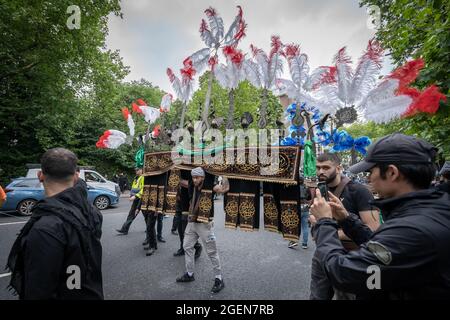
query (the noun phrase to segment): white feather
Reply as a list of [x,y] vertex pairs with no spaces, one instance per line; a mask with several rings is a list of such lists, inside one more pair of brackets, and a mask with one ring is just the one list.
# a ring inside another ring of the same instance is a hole
[[203,30],[205,31],[201,32],[201,38],[204,42],[207,47],[211,48],[215,46],[216,41],[212,34],[209,30]]
[[226,88],[228,88],[229,83],[228,82],[228,78],[226,73],[226,69],[225,65],[221,63],[214,68],[214,75],[216,80],[217,80],[221,87]]
[[224,26],[223,19],[219,16],[217,14],[213,15],[208,15],[209,24],[211,28],[211,32],[215,40],[215,42],[219,42],[222,38],[224,33]]
[[289,67],[292,80],[294,81],[297,86],[297,87],[302,88],[306,81],[308,77],[309,71],[309,66],[307,62],[307,57],[304,53],[299,55],[293,56],[293,57],[289,59]]
[[350,66],[346,63],[339,63],[336,65],[337,69],[337,74],[338,90],[339,88],[338,94],[340,99],[346,104],[348,103],[349,89],[352,77],[352,71]]
[[402,95],[398,96],[395,96],[379,101],[375,104],[371,104],[369,109],[366,106],[364,116],[367,120],[371,120],[378,124],[381,123],[385,123],[399,117],[406,111],[408,107],[413,101],[411,97],[406,95]]
[[307,78],[303,86],[304,89],[308,91],[313,90],[314,86],[316,86],[327,72],[329,72],[329,68],[327,67],[319,67],[315,69],[314,69],[309,77],[308,75]]
[[263,77],[262,72],[260,66],[256,63],[248,59],[247,59],[243,61],[243,66],[245,77],[245,79],[249,81],[250,83],[256,87],[261,88],[263,85]]
[[190,58],[192,61],[194,69],[199,73],[201,73],[207,65],[210,57],[210,52],[211,54],[210,48],[204,48],[200,50],[199,50],[190,56]]
[[134,137],[135,131],[135,124],[133,119],[131,115],[131,114],[128,116],[127,123],[129,130],[129,135],[130,137]]
[[353,76],[351,84],[349,88],[348,97],[348,103],[351,104],[363,99],[368,93],[376,84],[377,77],[380,71],[380,66],[373,61],[369,59],[365,59],[359,63],[357,68]]
[[265,86],[268,90],[269,89],[275,84],[275,80],[279,77],[278,76],[282,74],[283,70],[283,61],[281,58],[281,53],[277,53],[273,55],[269,65],[268,66],[268,77]]

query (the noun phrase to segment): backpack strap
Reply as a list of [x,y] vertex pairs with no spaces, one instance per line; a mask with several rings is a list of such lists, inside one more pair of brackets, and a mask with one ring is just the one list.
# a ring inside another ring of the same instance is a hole
[[341,195],[344,189],[351,180],[345,176],[341,176],[341,180],[336,189],[335,189],[333,193],[336,197],[340,198]]

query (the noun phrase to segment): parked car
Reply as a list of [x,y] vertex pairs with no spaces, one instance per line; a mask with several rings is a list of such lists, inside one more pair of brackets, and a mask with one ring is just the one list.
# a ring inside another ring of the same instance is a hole
[[[108,189],[112,191],[117,193],[117,196],[120,196],[121,192],[118,184],[114,182],[110,181],[105,178],[99,173],[92,168],[94,167],[80,167],[80,177],[90,186],[96,188],[101,188]],[[27,164],[28,170],[27,174],[25,178],[37,178],[37,172],[41,170],[39,164]]]
[[[5,189],[7,195],[7,199],[0,209],[2,211],[16,211],[25,216],[31,215],[31,210],[37,202],[45,197],[44,189],[41,182],[36,178],[28,179],[30,178],[19,178],[10,183]],[[110,190],[101,188],[95,188],[88,185],[88,198],[89,202],[95,205],[99,210],[103,210],[119,202],[119,196],[114,192]]]

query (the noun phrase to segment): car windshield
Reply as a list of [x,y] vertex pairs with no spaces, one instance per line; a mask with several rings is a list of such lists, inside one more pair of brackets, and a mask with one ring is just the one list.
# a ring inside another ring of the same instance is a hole
[[85,180],[88,182],[103,182],[103,180],[99,175],[92,172],[86,172],[85,175]]
[[41,185],[40,181],[37,179],[22,179],[24,180],[19,180],[14,182],[12,186],[15,187],[19,187],[36,188],[41,186]]

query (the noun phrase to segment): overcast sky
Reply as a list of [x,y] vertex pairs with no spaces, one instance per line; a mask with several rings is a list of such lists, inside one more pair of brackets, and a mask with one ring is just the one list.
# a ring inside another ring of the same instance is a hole
[[[125,80],[129,81],[144,78],[168,92],[172,92],[166,73],[167,66],[177,71],[181,68],[183,59],[199,49],[205,47],[198,32],[201,19],[205,17],[204,10],[210,6],[214,7],[224,21],[226,33],[237,12],[237,4],[242,6],[245,20],[248,25],[246,35],[238,47],[249,53],[249,45],[253,44],[269,52],[271,35],[279,35],[283,43],[299,43],[302,51],[308,55],[311,70],[320,65],[330,65],[333,57],[340,47],[347,46],[348,52],[355,63],[365,48],[369,39],[376,33],[367,26],[368,15],[365,8],[359,8],[358,0],[243,0],[239,1],[229,0],[121,0],[123,19],[113,16],[109,19],[109,32],[107,43],[109,49],[119,49],[125,63],[132,70]],[[389,71],[390,65],[385,62],[384,73]]]

